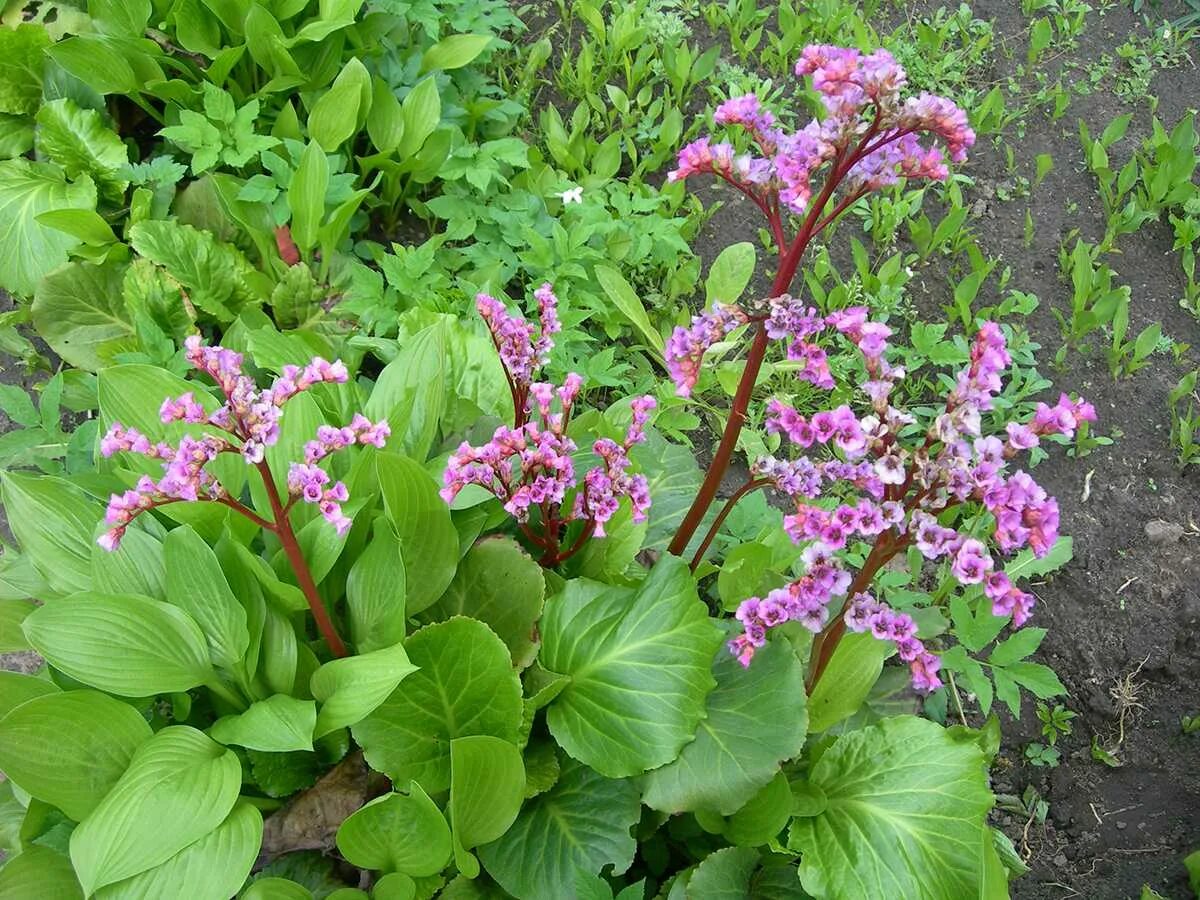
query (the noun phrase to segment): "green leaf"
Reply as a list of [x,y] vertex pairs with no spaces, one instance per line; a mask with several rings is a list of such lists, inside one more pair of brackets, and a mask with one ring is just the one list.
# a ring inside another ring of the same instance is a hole
[[596,278],[604,292],[641,336],[648,346],[661,357],[664,351],[664,343],[660,334],[653,328],[646,310],[640,298],[618,270],[609,266],[597,264],[594,268]]
[[453,580],[439,601],[425,611],[422,617],[434,622],[458,615],[467,616],[484,622],[506,643],[512,656],[513,665],[519,669],[527,668],[536,655],[535,624],[541,615],[545,591],[545,580],[541,567],[511,538],[495,535],[479,541],[464,557]]
[[450,36],[438,42],[425,51],[421,63],[421,74],[435,70],[450,70],[460,68],[472,62],[493,40],[492,35],[480,34],[462,34]]
[[86,894],[157,866],[217,828],[233,808],[241,783],[241,767],[234,753],[218,745],[201,732],[187,726],[170,726],[159,732],[137,750],[125,774],[92,813],[75,830],[70,839],[71,859]]
[[142,220],[131,226],[128,233],[130,245],[142,256],[165,268],[171,276],[188,289],[188,296],[195,305],[221,323],[230,323],[235,317],[235,308],[248,295],[243,279],[250,265],[236,248],[219,240],[210,233],[173,220]]
[[261,848],[263,828],[262,815],[249,803],[239,802],[217,828],[184,848],[162,864],[131,877],[102,888],[94,895],[97,900],[154,900],[175,895],[182,885],[186,885],[189,900],[224,900],[235,895],[249,875]]
[[399,145],[404,133],[404,119],[401,105],[389,84],[377,75],[373,82],[371,107],[365,122],[367,133],[374,147],[382,153],[389,154]]
[[[366,68],[357,58],[351,57],[326,92],[313,105],[308,121],[309,136],[327,152],[333,152],[356,133],[361,120],[365,120],[372,96],[371,77]],[[322,191],[321,208],[324,204],[324,195]]]
[[22,623],[37,607],[34,603],[20,599],[0,600],[0,653],[16,652],[29,650],[30,647],[21,629]]
[[412,781],[409,794],[392,793],[371,801],[347,818],[338,829],[336,840],[339,852],[352,864],[362,868],[399,872],[413,876],[431,875],[441,870],[451,856],[451,833],[443,815],[417,782]]
[[437,601],[453,579],[458,564],[458,539],[448,507],[439,494],[437,484],[424,468],[413,460],[393,453],[378,453],[376,460],[378,478],[387,516],[399,541],[406,570],[421,573],[419,578],[406,585],[406,612],[410,616],[420,613]]
[[76,262],[58,269],[42,278],[35,291],[32,312],[33,323],[39,334],[56,353],[71,365],[94,372],[111,361],[111,350],[125,342],[133,343],[134,332],[122,300],[123,267],[111,264],[100,265]]
[[570,582],[564,593],[550,602],[541,626],[544,641],[539,663],[545,668],[572,678],[547,710],[547,723],[553,736],[570,755],[611,778],[636,775],[674,760],[685,743],[691,740],[705,711],[705,698],[715,684],[710,669],[722,636],[708,617],[686,563],[676,556],[665,556],[637,589],[609,588],[597,594],[574,588],[579,582]]
[[220,718],[208,730],[214,740],[227,745],[237,745],[261,751],[280,752],[311,750],[317,716],[316,705],[312,700],[302,700],[282,694],[276,694],[266,699],[252,703],[245,712]]
[[33,115],[41,103],[43,91],[44,50],[50,46],[52,40],[42,24],[22,23],[13,28],[8,26],[0,29],[0,112],[16,115]]
[[58,808],[75,821],[83,821],[122,775],[138,747],[151,737],[151,728],[135,708],[92,690],[48,694],[29,700],[0,720],[0,766],[7,777],[31,795]]
[[20,545],[49,585],[56,591],[65,594],[91,587],[91,560],[93,537],[104,515],[103,507],[73,484],[61,478],[13,472],[2,473],[4,505],[8,524]]
[[757,261],[755,246],[747,241],[725,247],[714,261],[710,269],[705,283],[706,305],[711,305],[715,302],[729,304],[737,302],[752,279]]
[[751,878],[759,864],[760,858],[756,850],[746,847],[728,847],[710,854],[697,867],[687,884],[687,897],[708,900],[748,900],[751,896]]
[[439,422],[445,410],[449,371],[453,355],[450,351],[446,320],[441,320],[411,336],[393,360],[381,372],[363,412],[373,420],[386,417],[392,430],[391,447],[420,462],[424,461],[437,434]]
[[596,874],[610,864],[614,874],[622,874],[633,861],[636,845],[630,831],[640,818],[638,791],[632,780],[609,780],[576,761],[568,760],[563,765],[562,775],[553,788],[526,803],[513,825],[499,840],[480,848],[479,855],[488,873],[510,894],[527,900],[558,900],[572,895],[577,871]]
[[99,112],[93,109],[82,109],[71,99],[63,98],[45,103],[38,111],[36,139],[39,154],[61,165],[68,178],[75,179],[85,175],[90,176],[105,199],[112,203],[120,203],[129,181],[118,176],[118,170],[129,163],[128,150],[118,135],[105,124]]
[[216,555],[206,542],[189,526],[183,525],[170,531],[163,542],[166,571],[167,601],[185,611],[206,635],[211,659],[216,665],[231,670],[242,660],[249,643],[246,612],[230,588]]
[[795,802],[786,776],[781,770],[770,782],[751,797],[743,807],[725,821],[722,833],[727,840],[738,846],[755,847],[776,840],[786,825],[794,810]]
[[311,693],[322,704],[317,718],[314,736],[319,738],[336,729],[356,725],[374,711],[395,691],[398,684],[416,670],[417,666],[411,662],[403,644],[397,644],[391,647],[356,656],[333,660],[323,665],[313,673],[310,682]]
[[97,545],[93,546],[92,567],[94,589],[104,593],[134,593],[158,600],[166,600],[166,578],[164,554],[162,542],[137,528],[129,528],[115,551],[106,550]]
[[1046,666],[1038,663],[1024,662],[1017,662],[1006,666],[1004,671],[1019,684],[1041,699],[1048,699],[1055,696],[1066,694],[1067,690],[1053,670]]
[[809,732],[815,734],[824,731],[853,714],[858,710],[882,672],[883,662],[892,652],[890,645],[866,633],[848,634],[840,641],[819,681],[815,685],[808,702]]
[[730,816],[778,773],[781,762],[798,756],[805,743],[807,728],[803,671],[791,644],[785,640],[773,640],[758,652],[750,668],[745,668],[727,651],[718,651],[712,670],[717,686],[708,697],[706,715],[700,724],[694,741],[685,746],[677,759],[646,774],[643,801],[649,807],[670,813],[709,808]]
[[125,364],[106,368],[100,372],[98,379],[98,392],[101,415],[105,428],[119,422],[126,427],[134,428],[153,441],[165,440],[174,441],[184,433],[196,434],[197,426],[182,424],[164,425],[158,415],[162,400],[190,391],[209,414],[217,409],[217,402],[197,385],[154,365],[138,364]]
[[15,708],[35,698],[59,693],[60,689],[50,680],[5,670],[0,670],[0,720]]
[[119,36],[138,38],[142,37],[152,12],[151,0],[88,0],[87,6],[89,14],[102,32]]
[[85,684],[119,696],[144,697],[159,693],[182,692],[203,684],[213,676],[204,634],[190,617],[171,605],[132,595],[79,594],[41,607],[26,619],[23,627],[31,645],[55,668]]
[[387,521],[380,519],[375,524],[372,539],[352,567],[347,578],[346,593],[352,639],[359,653],[366,653],[403,642],[406,631],[406,571],[398,540]]
[[980,842],[992,796],[987,788],[984,759],[977,744],[957,741],[935,723],[912,717],[896,717],[839,737],[810,770],[811,781],[825,792],[829,803],[820,815],[793,820],[788,846],[802,853],[801,880],[807,892],[823,897],[905,897],[956,898],[976,896],[980,875]]
[[1183,860],[1183,864],[1188,873],[1189,879],[1189,886],[1194,894],[1200,897],[1200,850],[1189,853]]
[[427,791],[438,793],[450,787],[450,743],[454,738],[484,734],[516,742],[521,727],[522,705],[520,682],[513,671],[507,647],[485,624],[470,619],[458,617],[422,628],[409,637],[405,645],[410,661],[419,668],[370,715],[353,727],[353,733],[371,767],[388,775],[395,782],[419,781]]
[[1020,630],[1014,633],[1002,642],[998,643],[988,656],[988,663],[994,666],[1008,666],[1023,659],[1036,651],[1047,633],[1046,629],[1030,627]]
[[76,238],[38,222],[38,214],[51,209],[94,209],[96,202],[96,187],[86,176],[72,183],[67,182],[60,168],[51,164],[17,158],[0,162],[0,288],[25,297],[32,295],[41,277],[68,261],[68,252],[80,243]]
[[35,844],[24,849],[0,868],[0,896],[6,900],[84,900],[84,896],[71,865],[70,860],[66,855],[48,847]]
[[402,159],[413,156],[421,147],[438,126],[441,118],[441,102],[435,76],[430,75],[418,83],[408,94],[401,103],[401,112],[404,125],[402,136],[396,149],[398,156]]
[[500,838],[514,822],[522,805],[526,785],[525,770],[520,750],[510,742],[486,734],[452,739],[450,747],[451,771],[450,797],[448,809],[457,851],[470,849]]

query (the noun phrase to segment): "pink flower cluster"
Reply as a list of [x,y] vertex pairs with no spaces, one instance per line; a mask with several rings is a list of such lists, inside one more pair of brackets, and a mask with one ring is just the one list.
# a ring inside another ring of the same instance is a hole
[[699,378],[700,367],[704,354],[715,344],[735,329],[750,320],[739,306],[716,303],[711,309],[693,317],[690,327],[677,326],[665,347],[665,359],[667,368],[680,396],[689,397]]
[[[527,402],[518,411],[515,427],[499,426],[488,443],[478,448],[464,441],[448,460],[441,495],[448,504],[468,485],[479,485],[498,497],[507,512],[523,524],[529,521],[531,509],[541,509],[544,525],[556,531],[559,526],[582,520],[597,537],[605,536],[604,526],[618,510],[621,498],[630,498],[634,521],[644,521],[651,503],[646,476],[629,473],[631,447],[645,440],[645,427],[657,402],[650,396],[636,397],[631,404],[632,420],[621,443],[604,437],[592,444],[602,463],[586,472],[579,491],[573,456],[579,448],[566,433],[573,407],[584,382],[576,373],[569,373],[561,386],[531,381],[535,371],[543,365],[553,344],[549,336],[558,330],[554,296],[548,283],[537,291],[543,328],[536,341],[531,327],[482,294],[478,306],[492,334],[511,384],[520,386]],[[567,511],[561,510],[572,490],[575,495]]]
[[[974,502],[992,515],[991,542],[1004,554],[1028,546],[1035,556],[1045,556],[1058,538],[1058,506],[1025,471],[1006,472],[1009,460],[1050,433],[1072,437],[1081,423],[1096,419],[1092,405],[1063,395],[1055,406],[1039,404],[1029,423],[1008,424],[1004,438],[982,434],[983,416],[1002,387],[1001,374],[1011,362],[1002,331],[988,322],[976,334],[968,366],[960,373],[946,403],[916,445],[901,440],[901,431],[916,418],[890,405],[888,396],[903,372],[885,361],[887,327],[868,321],[862,309],[840,312],[824,320],[846,335],[863,353],[872,412],[860,417],[847,405],[806,417],[776,400],[768,406],[767,428],[805,450],[824,449],[830,456],[815,461],[806,455],[789,462],[770,457],[757,461],[752,473],[795,500],[795,512],[784,517],[785,528],[795,543],[808,543],[801,558],[808,568],[804,577],[766,597],[745,600],[737,613],[745,631],[731,643],[731,649],[746,665],[765,640],[768,628],[793,619],[815,632],[825,628],[834,599],[851,591],[852,580],[836,553],[856,537],[866,538],[891,556],[912,545],[928,560],[948,562],[950,573],[963,585],[981,584],[996,616],[1011,616],[1013,628],[1022,626],[1031,614],[1035,597],[1017,588],[998,567],[984,539],[948,526],[946,513],[963,503]],[[889,637],[911,669],[918,690],[936,689],[938,662],[910,632],[911,620],[878,603],[865,592],[869,585],[854,585],[845,621],[847,627]],[[809,331],[816,326],[807,318],[803,328]]]
[[[119,452],[131,452],[162,461],[164,473],[157,481],[143,475],[134,489],[111,496],[105,520],[110,527],[97,541],[104,549],[116,550],[130,522],[142,512],[167,503],[205,500],[237,504],[221,484],[204,467],[221,453],[239,453],[248,464],[263,465],[266,448],[278,442],[282,406],[295,395],[319,383],[341,383],[349,377],[344,363],[315,358],[305,367],[285,366],[270,387],[260,391],[252,378],[242,372],[242,354],[217,346],[203,346],[198,336],[190,336],[185,343],[187,358],[197,370],[211,377],[227,398],[211,415],[191,390],[176,398],[166,398],[159,409],[162,423],[180,422],[209,426],[222,432],[182,437],[177,447],[165,442],[154,443],[136,430],[115,421],[100,442],[100,451],[105,458]],[[383,446],[390,432],[386,421],[374,425],[359,414],[347,428],[320,427],[316,440],[307,444],[305,463],[292,463],[287,485],[294,498],[318,504],[326,519],[342,532],[350,523],[339,505],[347,499],[346,487],[339,482],[327,488],[330,476],[314,464],[333,450],[355,443]]]
[[730,99],[719,106],[713,118],[719,126],[739,125],[749,133],[759,155],[737,152],[730,143],[714,143],[706,136],[681,149],[677,168],[667,175],[672,181],[703,173],[716,174],[763,201],[765,208],[772,208],[776,199],[795,213],[804,213],[813,193],[813,178],[820,169],[832,164],[831,177],[840,182],[845,177],[856,192],[867,192],[895,183],[900,177],[945,180],[948,172],[938,145],[923,145],[918,136],[928,134],[941,141],[950,159],[960,163],[976,139],[964,112],[948,99],[925,93],[901,101],[900,92],[907,82],[905,71],[885,49],[866,54],[850,48],[812,44],[804,49],[795,67],[797,77],[810,76],[827,114],[791,135],[778,130],[775,118],[753,94]]

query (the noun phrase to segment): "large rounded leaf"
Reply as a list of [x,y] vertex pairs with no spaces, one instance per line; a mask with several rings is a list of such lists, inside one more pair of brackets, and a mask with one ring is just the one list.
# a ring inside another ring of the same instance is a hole
[[81,682],[119,696],[142,697],[160,693],[185,691],[205,683],[213,675],[206,640],[198,626],[186,613],[170,605],[133,595],[81,594],[43,606],[26,618],[23,627],[30,644],[54,667]]
[[485,734],[454,739],[451,743],[451,783],[448,809],[452,823],[456,858],[459,870],[473,877],[478,873],[478,863],[466,853],[472,847],[498,839],[513,823],[522,805],[526,787],[526,774],[520,750],[512,743]]
[[32,319],[39,334],[56,353],[73,366],[95,372],[111,359],[113,348],[126,349],[119,344],[123,339],[131,343],[134,333],[122,295],[123,267],[112,263],[100,266],[89,263],[71,263],[48,274],[37,285],[31,310]]
[[518,544],[506,537],[495,536],[483,539],[468,551],[449,587],[438,602],[424,612],[423,618],[434,622],[458,614],[481,620],[494,630],[510,649],[514,665],[523,668],[530,664],[536,654],[535,624],[541,614],[545,591],[545,580],[542,569]]
[[311,751],[315,725],[317,719],[316,704],[311,700],[303,700],[283,694],[275,694],[263,700],[252,703],[243,713],[221,717],[210,728],[210,735],[221,744],[235,745],[266,752]]
[[713,810],[730,816],[779,771],[780,763],[799,754],[805,742],[807,721],[803,672],[791,644],[784,640],[774,640],[757,653],[751,666],[745,669],[729,652],[718,652],[712,668],[718,686],[708,697],[707,716],[700,724],[694,741],[685,746],[676,761],[647,773],[643,801],[652,808],[671,813],[701,809]]
[[913,717],[897,717],[840,737],[819,759],[810,772],[810,781],[824,792],[828,802],[818,816],[794,819],[788,845],[802,853],[801,878],[806,891],[820,898],[917,897],[945,900],[976,896],[981,877],[981,835],[993,797],[987,789],[984,758],[977,744],[956,740],[936,723]]
[[96,900],[157,900],[178,895],[181,886],[186,886],[188,900],[224,900],[235,895],[249,874],[261,848],[263,825],[261,813],[247,802],[237,803],[227,818],[213,831],[189,845],[162,864],[129,878],[102,888],[95,895]]
[[134,876],[163,863],[216,828],[225,820],[237,799],[242,779],[241,766],[235,754],[189,726],[173,726],[163,729],[138,749],[124,775],[99,805],[70,835],[70,856],[86,896],[104,886]]
[[50,848],[34,844],[29,846],[16,856],[8,860],[0,870],[0,898],[7,900],[83,900],[84,896],[67,855]]
[[630,780],[609,780],[576,761],[567,760],[563,767],[563,775],[551,790],[527,802],[514,824],[499,840],[479,848],[480,857],[489,874],[509,893],[524,900],[556,900],[574,895],[576,872],[595,874],[611,864],[615,875],[624,872],[633,860],[637,844],[630,832],[641,816],[637,789]]
[[370,766],[402,784],[414,779],[432,794],[450,787],[450,741],[455,738],[486,733],[516,743],[521,725],[523,707],[520,683],[512,668],[507,646],[484,624],[472,619],[457,617],[415,631],[405,644],[410,662],[419,668],[370,715],[352,728]]
[[362,868],[399,872],[413,876],[433,875],[444,867],[451,855],[451,833],[442,813],[417,783],[411,782],[409,794],[392,793],[373,800],[351,815],[339,827],[336,840],[339,851],[351,863]]
[[13,782],[38,799],[58,807],[71,818],[80,822],[94,809],[123,774],[138,747],[152,736],[151,728],[135,708],[96,691],[84,690],[42,695],[23,704],[0,720],[0,768]]
[[542,622],[543,646],[539,660],[542,668],[570,677],[570,682],[548,708],[547,721],[554,738],[572,756],[611,778],[635,775],[672,761],[693,737],[704,714],[706,696],[715,684],[710,668],[722,636],[698,598],[693,577],[683,560],[667,555],[636,589],[613,588],[597,593],[590,589],[569,589],[550,601]]

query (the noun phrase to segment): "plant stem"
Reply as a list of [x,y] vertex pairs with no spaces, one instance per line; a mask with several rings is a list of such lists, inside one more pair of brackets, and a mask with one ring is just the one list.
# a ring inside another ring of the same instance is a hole
[[724,521],[739,500],[747,494],[756,489],[770,483],[769,479],[752,479],[744,484],[728,499],[699,546],[691,562],[690,567],[693,572],[697,569],[705,553],[717,534]]
[[314,581],[276,487],[269,465],[264,461],[256,464],[263,480],[275,521],[273,530],[279,538],[285,554],[294,571],[299,585],[307,600],[312,614],[318,628],[334,656],[340,658],[348,656],[346,648],[336,631]]
[[212,693],[228,703],[231,706],[239,711],[243,711],[247,709],[247,704],[240,698],[228,687],[215,676],[204,684]]

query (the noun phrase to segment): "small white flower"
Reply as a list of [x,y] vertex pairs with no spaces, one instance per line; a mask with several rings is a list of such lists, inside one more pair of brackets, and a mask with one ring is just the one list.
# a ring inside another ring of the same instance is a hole
[[564,204],[578,203],[582,203],[583,188],[578,186],[560,193],[559,196]]

